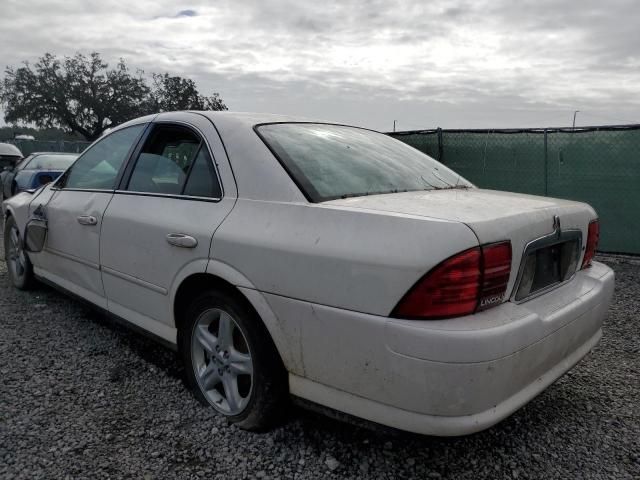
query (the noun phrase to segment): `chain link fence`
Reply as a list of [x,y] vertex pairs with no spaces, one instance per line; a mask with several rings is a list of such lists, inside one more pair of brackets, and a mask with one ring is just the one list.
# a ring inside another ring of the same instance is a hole
[[78,141],[52,140],[51,141],[39,140],[14,139],[4,142],[13,144],[18,147],[24,156],[26,156],[34,152],[57,152],[80,153],[89,146],[92,142]]
[[[437,159],[480,187],[583,201],[592,205],[599,214],[601,225],[600,251],[640,254],[640,125],[624,125],[575,128],[464,130],[447,130],[439,129],[390,133],[395,137]],[[81,152],[91,143],[79,141],[56,141],[10,140],[26,155],[36,151]]]
[[594,127],[504,130],[431,130],[390,133],[395,137],[437,159],[480,187],[583,201],[593,206],[600,216],[601,230],[599,250],[606,252],[640,254],[640,125]]

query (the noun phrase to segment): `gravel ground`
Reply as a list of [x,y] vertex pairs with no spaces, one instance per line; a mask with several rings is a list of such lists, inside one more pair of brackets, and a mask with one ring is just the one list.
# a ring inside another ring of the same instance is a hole
[[354,426],[294,407],[287,424],[267,434],[254,434],[239,430],[197,402],[185,388],[176,354],[107,321],[79,304],[43,286],[32,292],[19,292],[9,286],[4,262],[0,263],[0,479],[25,478],[296,478],[514,478],[640,478],[640,321],[640,260],[617,257],[604,258],[617,272],[616,292],[600,346],[570,373],[513,416],[488,431],[455,440],[424,437],[384,429]]

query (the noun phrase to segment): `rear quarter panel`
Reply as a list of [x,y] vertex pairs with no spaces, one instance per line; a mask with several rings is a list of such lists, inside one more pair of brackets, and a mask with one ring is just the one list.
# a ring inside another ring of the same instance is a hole
[[335,307],[387,316],[398,301],[420,277],[447,257],[478,244],[477,238],[468,226],[461,223],[407,215],[325,206],[321,204],[269,202],[239,199],[233,210],[215,234],[212,246],[212,258],[232,266],[248,279],[257,290],[264,292]]

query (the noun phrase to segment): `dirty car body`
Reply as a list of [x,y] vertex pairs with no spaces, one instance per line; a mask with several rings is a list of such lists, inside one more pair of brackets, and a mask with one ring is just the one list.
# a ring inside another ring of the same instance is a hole
[[[287,393],[333,409],[404,430],[433,435],[462,435],[485,429],[516,411],[565,373],[597,344],[613,289],[613,271],[592,259],[598,235],[597,213],[585,203],[479,189],[433,159],[385,135],[358,128],[302,121],[274,115],[201,112],[177,112],[145,117],[119,127],[89,148],[60,180],[29,195],[19,195],[3,204],[4,214],[13,217],[21,239],[34,212],[46,216],[48,231],[44,250],[28,254],[35,276],[79,297],[186,352],[186,366],[193,365],[196,386],[212,406],[232,420],[247,421],[244,410],[256,408],[252,398],[273,372],[258,375],[260,342],[273,344],[286,380]],[[252,320],[265,328],[261,340],[253,344],[251,326],[235,323],[250,345],[229,350],[231,361],[220,353],[224,307],[205,310],[220,319],[214,328],[200,316],[189,324],[194,298],[189,292],[206,289],[230,295],[252,312]],[[240,349],[253,359],[250,387],[238,395],[223,375],[234,368],[233,357]],[[201,331],[215,333],[201,360],[196,360]],[[95,173],[72,184],[74,171],[83,169],[83,157]],[[160,134],[171,137],[162,149],[154,147]],[[179,165],[157,167],[168,159]],[[121,142],[106,141],[120,132]],[[197,160],[204,151],[207,165]]]

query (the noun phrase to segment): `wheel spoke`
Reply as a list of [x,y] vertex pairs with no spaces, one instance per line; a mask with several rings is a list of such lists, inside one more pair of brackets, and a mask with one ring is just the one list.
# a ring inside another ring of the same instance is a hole
[[16,259],[18,264],[22,271],[23,270],[24,270],[26,264],[26,260],[25,255],[23,251],[19,251]]
[[198,325],[196,332],[196,337],[200,345],[210,354],[215,354],[216,350],[215,348],[218,344],[218,340],[208,329],[208,325]]
[[221,312],[219,320],[218,343],[221,349],[229,347],[233,345],[233,329],[234,325],[233,321],[229,315],[225,312]]
[[213,389],[216,385],[220,383],[221,379],[218,373],[218,368],[212,360],[207,367],[203,369],[199,376],[200,383],[205,391]]
[[13,228],[12,228],[10,232],[10,238],[14,248],[19,249],[19,237],[17,229]]
[[17,278],[22,277],[25,272],[26,266],[27,264],[25,254],[21,248],[19,236],[17,228],[13,227],[9,233],[9,238],[10,242],[9,249],[7,253],[7,257],[9,261],[9,265],[13,273]]
[[242,400],[238,390],[237,377],[230,375],[224,375],[222,379],[225,395],[230,411],[233,412],[237,411],[239,407]]
[[253,375],[253,369],[252,360],[250,355],[240,352],[231,347],[230,352],[230,364],[229,364],[231,371],[235,376],[243,374],[248,375]]

